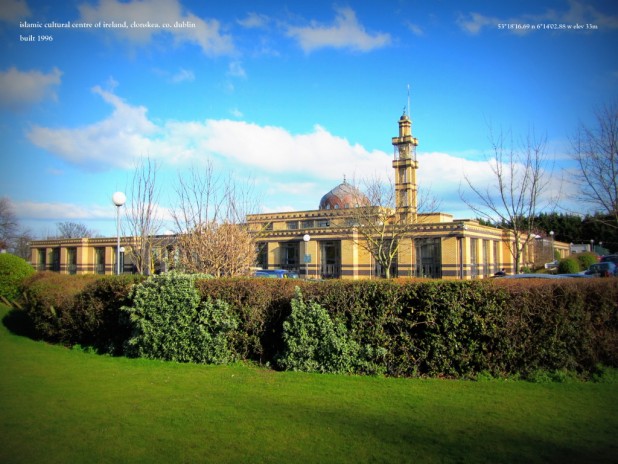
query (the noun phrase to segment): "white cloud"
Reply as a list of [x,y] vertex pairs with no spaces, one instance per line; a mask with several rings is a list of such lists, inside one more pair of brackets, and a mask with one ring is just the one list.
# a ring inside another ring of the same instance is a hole
[[62,73],[59,69],[53,68],[50,72],[46,74],[40,71],[21,71],[14,67],[12,67],[6,71],[0,73],[0,105],[10,108],[19,109],[46,99],[57,101],[57,96],[55,90],[58,85],[60,85]]
[[[418,154],[419,166],[418,174],[419,190],[430,189],[432,196],[442,201],[440,210],[459,216],[475,217],[475,213],[471,212],[461,198],[462,194],[471,204],[481,205],[478,198],[468,185],[468,181],[476,188],[485,195],[493,196],[497,204],[501,204],[498,197],[499,189],[496,176],[492,170],[489,159],[479,161],[462,158],[445,153],[434,153]],[[543,176],[547,183],[539,197],[538,206],[551,205],[564,196],[562,180],[548,171],[544,171]],[[524,166],[519,165],[517,168],[520,173]]]
[[79,205],[72,203],[50,202],[21,201],[23,202],[15,202],[15,209],[21,219],[52,220],[74,220],[97,219],[106,219],[114,217],[115,213],[114,209],[110,206],[92,205]]
[[234,117],[238,119],[243,117],[243,113],[237,108],[233,108],[230,110],[230,114]]
[[597,10],[593,5],[587,4],[577,0],[569,0],[569,9],[565,12],[556,12],[552,11],[548,12],[547,17],[549,19],[553,19],[557,22],[569,24],[576,24],[574,23],[584,24],[588,23],[596,25],[602,28],[610,28],[614,29],[618,28],[618,16],[614,15],[607,15]]
[[238,61],[234,61],[229,64],[229,65],[227,73],[228,76],[239,78],[246,78],[247,76],[246,72],[242,65],[243,64]]
[[[540,14],[523,14],[517,17],[503,18],[491,17],[475,12],[459,16],[456,22],[464,31],[472,35],[477,35],[487,26],[495,27],[499,24],[516,24],[523,25],[528,24],[533,25],[546,23],[557,24],[574,25],[593,24],[600,27],[613,29],[618,28],[618,16],[607,15],[599,11],[592,5],[585,4],[578,0],[568,0],[569,8],[565,11],[549,9]],[[522,28],[513,28],[511,29],[504,29],[508,32],[522,35],[530,33],[532,29]]]
[[195,75],[193,71],[184,69],[180,69],[178,72],[171,76],[171,82],[174,83],[191,82],[195,80]]
[[460,15],[457,20],[457,24],[466,32],[472,35],[476,35],[480,33],[483,28],[487,26],[497,26],[499,23],[506,22],[494,17],[490,17],[474,12],[467,15]]
[[237,20],[237,23],[243,27],[250,29],[260,29],[265,27],[270,23],[270,19],[267,15],[259,14],[254,12],[250,12],[244,19]]
[[381,171],[385,163],[390,163],[390,156],[380,151],[370,152],[358,144],[354,145],[345,139],[331,134],[325,129],[316,125],[311,133],[297,135],[292,134],[280,127],[268,126],[260,126],[256,124],[226,120],[209,120],[202,125],[203,143],[202,147],[207,152],[247,166],[252,166],[273,173],[303,173],[326,179],[340,179],[344,173],[354,174],[360,177],[367,177],[376,171]]
[[268,182],[268,187],[265,192],[267,196],[281,196],[282,194],[289,195],[305,195],[309,192],[314,192],[318,187],[315,182],[297,182],[299,181],[291,183],[273,182]]
[[[93,23],[98,21],[115,22],[120,23],[127,22],[127,28],[110,28],[104,29],[106,33],[115,34],[119,37],[133,43],[140,45],[145,45],[151,42],[153,36],[161,34],[171,34],[177,44],[185,42],[197,44],[206,55],[222,55],[234,53],[234,46],[231,36],[221,33],[219,21],[202,19],[191,13],[183,13],[178,0],[135,0],[127,2],[116,0],[101,1],[96,7],[86,4],[79,5],[80,16],[79,21],[89,22]],[[129,27],[134,21],[138,23],[152,23],[157,24],[161,27]],[[175,23],[188,24],[192,27],[174,27]],[[171,27],[163,27],[167,23]]]
[[[307,133],[295,134],[281,127],[260,125],[244,121],[210,119],[202,121],[165,121],[156,123],[147,118],[147,109],[142,106],[132,106],[113,93],[96,87],[92,90],[113,107],[112,114],[103,120],[84,127],[54,129],[36,126],[28,134],[29,139],[35,144],[73,163],[91,167],[116,167],[131,169],[137,157],[147,155],[161,162],[179,167],[211,158],[222,169],[261,176],[260,189],[268,196],[284,197],[287,202],[292,195],[300,198],[319,197],[342,180],[344,174],[349,179],[366,179],[390,174],[392,154],[377,150],[370,150],[331,133],[319,124]],[[495,181],[488,162],[463,158],[446,153],[418,153],[419,168],[417,179],[422,190],[430,189],[431,195],[442,201],[441,211],[468,216],[461,212],[465,209],[460,197],[460,187],[466,188],[464,174],[475,185],[491,188]],[[552,183],[549,194],[556,194],[559,189],[558,183]],[[78,217],[80,213],[70,213],[69,218]]]
[[114,108],[112,114],[103,120],[84,127],[59,129],[35,126],[26,134],[32,143],[73,163],[92,168],[116,167],[129,168],[137,157],[146,155],[173,163],[179,163],[210,157],[229,161],[241,166],[273,173],[293,172],[313,175],[328,179],[339,179],[344,173],[366,178],[390,162],[389,155],[381,151],[368,151],[364,147],[332,134],[322,127],[316,125],[311,132],[304,134],[293,134],[282,128],[232,120],[168,121],[157,124],[148,119],[146,107],[132,106],[111,92],[96,87],[92,90]]
[[419,36],[423,36],[424,32],[422,28],[418,25],[411,22],[407,21],[406,26],[414,35]]
[[287,32],[289,36],[297,39],[304,51],[308,53],[321,48],[329,48],[350,49],[356,51],[366,52],[389,45],[391,41],[390,35],[386,33],[379,33],[373,34],[367,33],[364,27],[358,22],[355,12],[350,8],[336,8],[337,15],[333,25],[322,25],[312,20],[310,27],[299,27],[289,26]]
[[[115,219],[117,211],[110,198],[108,204],[90,204],[86,205],[73,203],[55,202],[19,201],[14,202],[14,207],[20,219],[30,220],[57,221],[73,220],[74,221],[93,221]],[[173,218],[169,209],[156,203],[154,207],[154,215],[164,221],[169,221]],[[130,210],[125,209],[131,207],[129,202],[121,214],[130,214]]]
[[25,0],[2,0],[2,6],[0,9],[0,21],[13,22],[18,21],[26,18],[31,15],[31,11],[27,4]]
[[67,129],[54,129],[38,126],[34,126],[27,134],[28,139],[34,144],[59,156],[73,163],[98,168],[108,166],[130,167],[136,157],[150,153],[155,142],[149,137],[156,137],[159,129],[156,125],[149,121],[146,115],[147,109],[141,106],[137,107],[130,106],[114,94],[96,86],[92,91],[98,94],[108,103],[114,107],[112,115],[104,120],[84,127]]

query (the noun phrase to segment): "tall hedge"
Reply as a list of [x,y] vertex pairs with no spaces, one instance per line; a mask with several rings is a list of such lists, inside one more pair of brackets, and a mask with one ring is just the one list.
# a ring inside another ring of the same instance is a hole
[[[131,347],[133,355],[148,355],[123,342],[140,337],[154,354],[161,342],[172,348],[160,356],[164,359],[196,360],[195,354],[182,353],[180,344],[199,339],[205,332],[222,334],[230,358],[243,359],[274,365],[286,352],[284,326],[292,314],[296,286],[300,287],[305,309],[317,305],[327,313],[335,327],[345,327],[345,334],[338,329],[334,332],[358,347],[354,372],[381,373],[393,376],[430,376],[471,377],[483,371],[496,375],[529,375],[538,370],[566,369],[590,373],[598,363],[618,368],[618,279],[507,280],[461,281],[341,281],[311,282],[277,279],[211,279],[173,284],[172,277],[154,277],[138,287],[135,282],[117,277],[71,276],[43,273],[26,280],[26,291],[30,302],[29,309],[40,337],[67,344],[89,344],[103,351],[121,354],[123,345]],[[146,326],[156,319],[161,340],[148,342]],[[126,313],[135,316],[141,311],[143,320],[122,318],[121,304],[129,308]],[[148,299],[139,300],[137,287],[149,289]],[[198,362],[224,362],[207,360],[209,354]]]
[[52,272],[38,272],[23,281],[23,293],[25,301],[24,309],[32,324],[35,333],[37,337],[51,342],[69,344],[76,338],[75,331],[76,327],[71,324],[74,299],[89,284],[99,279],[101,276],[89,275],[69,275]]

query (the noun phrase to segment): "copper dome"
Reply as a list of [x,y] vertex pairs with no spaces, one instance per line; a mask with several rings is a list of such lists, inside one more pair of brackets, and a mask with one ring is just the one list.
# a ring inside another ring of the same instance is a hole
[[319,206],[319,210],[332,209],[342,209],[369,205],[369,201],[366,196],[355,187],[345,181],[324,195],[321,200]]

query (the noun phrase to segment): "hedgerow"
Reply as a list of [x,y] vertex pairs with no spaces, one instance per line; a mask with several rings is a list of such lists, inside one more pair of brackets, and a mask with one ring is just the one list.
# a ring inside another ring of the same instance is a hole
[[[26,280],[25,290],[29,298],[28,311],[36,325],[39,337],[62,343],[96,347],[97,351],[197,362],[226,362],[231,359],[242,359],[283,368],[298,368],[303,358],[293,361],[289,347],[293,313],[319,307],[328,337],[347,346],[343,352],[354,356],[335,368],[328,362],[315,370],[410,376],[476,377],[480,375],[538,377],[538,372],[578,372],[586,376],[602,365],[618,368],[618,279],[439,281],[341,281],[311,282],[277,279],[221,279],[181,278],[173,275],[153,277],[139,285],[128,277],[62,276],[43,272]],[[328,329],[324,315],[328,315],[332,325]],[[294,292],[297,285],[303,300]]]
[[99,279],[101,276],[89,275],[69,275],[46,271],[47,272],[39,272],[24,280],[22,293],[24,300],[24,310],[31,323],[37,338],[56,343],[69,344],[72,339],[77,338],[73,335],[75,328],[70,322],[75,297],[89,284]]
[[124,345],[132,330],[127,315],[120,309],[131,303],[130,292],[135,285],[143,281],[146,277],[139,275],[122,275],[118,276],[107,276],[97,279],[85,286],[83,290],[76,294],[70,306],[71,310],[65,312],[65,324],[70,324],[69,336],[66,340],[67,345],[77,344],[94,348],[97,352],[102,353],[119,355],[124,353]]

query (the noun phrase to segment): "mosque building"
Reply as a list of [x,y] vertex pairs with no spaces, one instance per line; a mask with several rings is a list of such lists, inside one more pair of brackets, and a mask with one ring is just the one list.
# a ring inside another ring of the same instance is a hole
[[[515,237],[511,231],[484,225],[475,220],[454,218],[446,213],[418,211],[417,159],[416,152],[418,141],[412,134],[412,122],[405,112],[398,120],[399,136],[393,137],[394,205],[376,204],[345,179],[322,197],[316,210],[247,215],[246,223],[255,238],[258,252],[257,266],[266,269],[285,269],[297,272],[301,277],[313,279],[341,278],[352,279],[383,277],[418,277],[467,280],[488,277],[503,269],[508,273],[516,273],[510,249]],[[73,239],[32,241],[31,246],[31,262],[36,269],[72,273],[93,273],[111,274],[115,272],[116,238]],[[527,248],[521,265],[532,265],[553,260],[555,250],[563,257],[569,254],[568,244],[552,241],[550,251],[544,255],[535,243]],[[122,238],[123,246],[131,247],[131,238]],[[173,237],[167,236],[167,248],[173,247]],[[125,262],[122,266],[126,273],[132,264]]]
[[[515,271],[509,245],[515,239],[510,231],[483,225],[474,220],[455,220],[452,215],[443,213],[419,213],[418,208],[417,161],[416,150],[419,141],[412,134],[412,123],[405,111],[399,120],[399,132],[397,137],[393,137],[394,155],[392,166],[394,173],[395,204],[393,208],[378,204],[371,205],[370,200],[345,180],[323,196],[317,210],[248,215],[247,222],[256,235],[259,250],[258,265],[264,268],[278,268],[296,271],[309,278],[338,278],[353,279],[390,276],[453,279],[470,279],[488,277],[503,269],[510,274]],[[530,247],[524,260],[527,264],[535,262],[534,247]],[[568,251],[566,245],[555,241],[552,246],[565,255]],[[392,253],[390,259],[380,259],[380,247]]]

